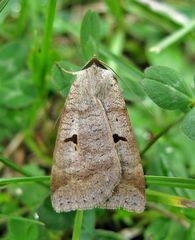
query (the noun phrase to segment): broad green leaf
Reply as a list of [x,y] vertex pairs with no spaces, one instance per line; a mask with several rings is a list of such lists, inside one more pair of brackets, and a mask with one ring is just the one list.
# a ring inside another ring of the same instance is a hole
[[165,238],[163,239],[166,240],[172,240],[174,239],[181,240],[185,239],[185,233],[187,232],[185,228],[183,227],[185,226],[181,226],[181,224],[177,222],[173,221],[171,221],[169,225],[169,227]]
[[0,138],[0,142],[6,139],[10,139],[13,138],[13,134],[15,134],[20,130],[25,129],[23,128],[28,127],[27,124],[29,120],[31,108],[14,109],[10,110],[11,109],[7,108],[0,107],[1,108],[0,115],[0,127],[1,131]]
[[[38,208],[40,205],[48,195],[49,193],[49,189],[37,183],[25,184],[26,183],[21,183],[16,185],[10,186],[10,189],[19,190],[20,194],[17,195],[17,199],[19,200],[25,205],[31,208]],[[28,165],[25,165],[24,170],[25,170],[35,176],[42,176],[44,172],[43,171],[42,169],[38,167],[35,163],[32,163]]]
[[175,70],[168,67],[162,66],[150,66],[152,67],[148,67],[145,71],[145,77],[156,81],[166,85],[170,86],[183,93],[187,95],[191,96],[190,92],[185,83],[181,77],[180,74],[175,71]]
[[[156,221],[154,221],[148,226],[144,232],[144,239],[163,240],[166,235],[169,225],[170,222],[165,219],[164,217],[160,217],[156,219],[154,220]],[[159,230],[160,228],[160,232]]]
[[84,17],[83,21],[82,22],[80,34],[80,42],[83,55],[87,61],[89,59],[94,55],[98,55],[100,40],[101,33],[99,32],[101,31],[100,24],[100,20],[97,14],[91,11],[88,11]]
[[51,200],[50,196],[49,196],[40,207],[37,212],[40,221],[44,222],[47,228],[57,230],[64,230],[62,231],[70,230],[73,225],[74,220],[75,212],[61,213],[56,213],[52,207],[51,204]]
[[4,45],[0,47],[0,70],[1,74],[0,83],[0,105],[11,108],[19,108],[29,106],[34,100],[36,96],[35,91],[31,77],[28,72],[23,70],[25,63],[26,59],[27,51],[26,45],[21,42],[11,42]]
[[[150,224],[149,225],[144,232],[144,239],[161,240],[172,240],[174,239],[181,240],[185,239],[185,230],[183,226],[179,223],[172,221],[163,217],[160,217],[156,219]],[[160,228],[160,232],[159,230]]]
[[18,74],[24,66],[24,65],[26,61],[27,51],[27,47],[25,42],[10,42],[5,44],[0,47],[0,71],[1,73],[0,84],[2,84],[2,82],[11,78]]
[[33,103],[36,97],[36,93],[32,80],[27,72],[24,71],[12,77],[11,77],[5,81],[2,81],[1,85],[0,86],[0,97],[1,95],[0,101],[0,105],[14,109],[19,108],[27,107]]
[[4,215],[12,214],[12,212],[16,212],[18,208],[18,203],[16,199],[11,198],[11,195],[10,197],[9,193],[1,191],[0,198],[0,204],[1,214],[6,214]]
[[31,208],[36,208],[40,206],[40,205],[48,195],[49,194],[49,190],[37,183],[25,184],[26,183],[22,184],[17,184],[16,187],[17,185],[16,189],[20,191],[22,193],[16,198],[19,200],[26,206],[30,207]]
[[77,66],[69,64],[69,63],[65,61],[60,61],[62,62],[58,62],[58,65],[54,65],[52,69],[51,83],[53,88],[58,91],[59,91],[62,96],[65,97],[69,91],[71,84],[75,76],[73,74],[64,72],[63,69],[68,71],[73,72],[79,70]]
[[191,111],[188,112],[182,122],[182,129],[185,134],[191,139],[195,141],[195,107],[193,107]]
[[193,220],[192,219],[191,225],[187,233],[187,237],[186,240],[193,240],[195,235],[195,221]]
[[156,104],[165,109],[173,110],[177,109],[181,109],[182,110],[186,109],[191,102],[191,94],[188,88],[178,73],[174,70],[170,68],[162,66],[154,66],[147,68],[145,71],[145,76],[143,81],[143,85],[145,90],[148,95]]
[[[154,65],[161,66],[161,65],[166,66],[170,68],[172,68],[185,74],[184,69],[186,69],[186,62],[184,58],[183,59],[183,54],[182,49],[177,47],[178,46],[173,46],[170,48],[168,48],[157,54],[152,53],[149,51],[146,52],[148,60],[150,65]],[[174,62],[173,60],[174,58]]]
[[36,221],[34,220],[18,217],[13,217],[9,219],[8,226],[8,239],[11,240],[20,240],[24,239],[33,240],[46,240],[48,239],[47,234],[41,222]]

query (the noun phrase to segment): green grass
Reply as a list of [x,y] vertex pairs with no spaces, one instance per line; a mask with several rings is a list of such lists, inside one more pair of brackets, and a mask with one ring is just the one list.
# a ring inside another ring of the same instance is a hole
[[[148,186],[152,186],[152,185],[168,187],[179,188],[194,189],[195,191],[195,179],[186,178],[170,177],[160,176],[156,176],[146,175],[145,177],[146,185]],[[25,177],[9,178],[0,179],[0,186],[17,183],[28,183],[50,181],[50,177],[48,176],[33,176],[29,177]],[[17,171],[15,167],[12,169],[15,169]]]
[[[18,0],[14,1],[0,0],[0,126],[0,188],[0,220],[1,238],[7,240],[27,239],[30,235],[33,240],[87,239],[125,239],[124,233],[128,228],[128,233],[134,234],[132,238],[140,239],[193,240],[195,229],[195,182],[194,141],[195,137],[194,84],[194,62],[195,50],[193,28],[195,6],[190,2],[177,1],[175,5],[171,1],[158,2],[159,8],[151,7],[150,4],[133,1],[96,1],[89,6],[87,2],[54,0],[40,1]],[[58,119],[73,79],[71,75],[60,70],[59,65],[68,71],[78,71],[93,54],[114,70],[126,104],[144,167],[147,199],[146,209],[143,214],[129,213],[119,209],[111,211],[99,209],[56,214],[52,208],[50,198],[50,173]]]
[[166,38],[164,39],[154,46],[150,48],[150,51],[153,52],[158,53],[164,49],[168,48],[169,47],[173,44],[177,43],[179,41],[192,31],[195,27],[195,20],[192,20],[192,21],[186,24],[186,26],[185,26],[179,30],[170,35]]

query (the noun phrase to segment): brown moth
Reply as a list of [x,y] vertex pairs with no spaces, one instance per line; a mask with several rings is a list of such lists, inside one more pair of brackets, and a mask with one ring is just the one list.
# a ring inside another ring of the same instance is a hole
[[51,179],[52,205],[56,212],[65,212],[78,209],[103,208],[111,209],[122,208],[128,211],[143,212],[145,205],[145,195],[144,176],[142,167],[140,163],[140,157],[136,145],[126,107],[117,83],[111,71],[107,70],[96,58],[92,58],[82,70],[76,73],[76,78],[72,85],[64,106],[63,112],[61,116],[54,152]]

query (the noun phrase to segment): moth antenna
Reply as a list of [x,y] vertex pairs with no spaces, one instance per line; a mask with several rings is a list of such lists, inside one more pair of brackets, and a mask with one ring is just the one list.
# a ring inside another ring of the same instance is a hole
[[97,59],[96,55],[95,55],[83,66],[82,70],[84,70],[88,68],[92,65],[94,64],[99,67],[104,69],[108,69],[104,66],[104,64],[101,60]]
[[75,72],[64,69],[60,64],[56,63],[56,65],[59,69],[61,71],[69,74],[76,75],[77,75],[78,72],[81,72],[79,71],[77,71]]
[[92,58],[86,63],[82,69],[83,70],[89,67],[93,64],[95,63],[96,65],[104,69],[108,69],[107,68],[111,70],[119,79],[121,77],[108,65],[103,61],[98,59],[97,58],[95,54],[94,54]]

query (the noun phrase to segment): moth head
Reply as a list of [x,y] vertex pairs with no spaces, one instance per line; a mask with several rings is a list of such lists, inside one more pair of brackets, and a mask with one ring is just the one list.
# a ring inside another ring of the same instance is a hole
[[102,68],[103,69],[107,69],[102,62],[97,59],[95,55],[94,57],[91,58],[82,69],[83,70],[88,68],[92,66],[93,64],[97,66],[98,67]]

